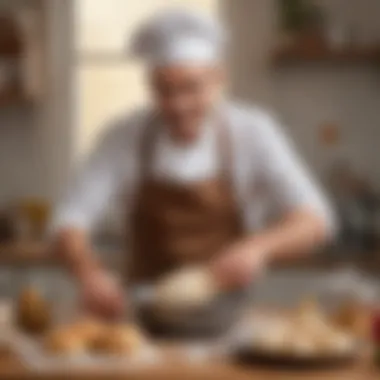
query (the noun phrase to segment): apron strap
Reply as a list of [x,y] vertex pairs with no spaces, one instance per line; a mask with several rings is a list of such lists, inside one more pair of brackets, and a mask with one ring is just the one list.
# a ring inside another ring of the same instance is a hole
[[218,116],[218,121],[215,126],[216,128],[217,150],[220,163],[220,174],[224,180],[232,186],[233,182],[233,160],[233,147],[232,140],[231,131],[228,124],[227,116],[223,115],[220,112]]
[[154,161],[155,146],[155,142],[158,134],[158,129],[156,125],[158,118],[157,113],[153,111],[148,117],[145,123],[140,144],[139,159],[139,164],[140,170],[139,174],[142,181],[151,177],[152,165]]
[[[231,184],[233,183],[233,153],[232,140],[230,130],[228,123],[223,115],[219,114],[215,125],[216,131],[217,151],[220,161],[220,174],[224,180]],[[141,179],[147,179],[152,177],[152,168],[154,160],[155,148],[155,143],[158,135],[159,129],[156,124],[158,123],[159,118],[156,112],[152,112],[148,117],[145,124],[140,145],[140,162],[139,166]]]

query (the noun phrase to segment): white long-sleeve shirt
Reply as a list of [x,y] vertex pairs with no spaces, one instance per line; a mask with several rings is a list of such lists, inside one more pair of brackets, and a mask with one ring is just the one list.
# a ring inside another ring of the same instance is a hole
[[[328,203],[309,173],[276,122],[266,113],[258,108],[247,109],[231,104],[226,104],[223,111],[232,141],[232,173],[234,190],[248,228],[258,226],[269,209],[279,215],[302,206],[311,208],[324,219],[328,228],[333,229],[333,218]],[[112,123],[85,164],[56,213],[53,223],[54,230],[66,227],[75,227],[90,231],[94,227],[105,209],[119,196],[122,201],[119,205],[127,214],[131,209],[139,178],[140,143],[150,110],[140,110],[132,115],[122,117]],[[152,171],[154,176],[184,183],[215,176],[219,169],[220,159],[216,141],[216,128],[207,124],[196,143],[187,147],[179,146],[172,142],[162,126],[156,125],[160,129],[154,155]]]

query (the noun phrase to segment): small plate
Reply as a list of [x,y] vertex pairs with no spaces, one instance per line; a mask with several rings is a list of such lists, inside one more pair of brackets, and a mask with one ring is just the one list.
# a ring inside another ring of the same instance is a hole
[[276,323],[283,323],[283,319],[278,319],[277,314],[258,312],[252,314],[251,318],[239,325],[231,336],[229,346],[226,354],[242,363],[267,366],[272,367],[277,367],[280,369],[325,369],[337,367],[347,366],[354,363],[360,357],[361,347],[360,343],[356,341],[352,342],[351,349],[345,352],[320,354],[321,353],[299,354],[290,352],[266,350],[261,347],[255,346],[254,342],[261,338],[265,332],[276,328]]

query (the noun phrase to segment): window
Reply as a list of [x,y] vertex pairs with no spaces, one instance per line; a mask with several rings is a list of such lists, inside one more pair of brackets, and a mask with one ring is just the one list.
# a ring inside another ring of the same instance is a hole
[[142,103],[147,96],[144,90],[142,70],[137,63],[129,59],[126,54],[126,49],[132,32],[142,19],[156,11],[172,5],[182,5],[196,8],[211,14],[215,13],[217,9],[217,0],[82,0],[75,0],[76,60],[75,76],[77,91],[77,110],[76,121],[78,128],[77,154],[79,159],[88,152],[99,133],[105,125],[106,120],[121,112],[126,111]]

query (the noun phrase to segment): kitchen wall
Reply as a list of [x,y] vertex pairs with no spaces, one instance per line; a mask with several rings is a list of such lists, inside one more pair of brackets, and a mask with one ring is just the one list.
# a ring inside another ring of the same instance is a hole
[[1,180],[0,191],[0,205],[12,200],[15,197],[20,197],[32,194],[38,194],[44,191],[44,188],[39,188],[43,181],[37,179],[41,172],[38,168],[38,162],[42,161],[39,155],[41,148],[41,143],[36,137],[36,128],[38,128],[38,116],[29,109],[21,107],[17,107],[10,110],[0,110],[0,176]]
[[[291,68],[271,68],[269,64],[271,48],[276,40],[276,13],[275,0],[222,0],[222,14],[231,26],[234,41],[231,62],[232,91],[236,96],[249,102],[258,102],[276,110],[289,129],[303,155],[320,176],[324,177],[325,169],[336,155],[347,154],[354,160],[356,166],[369,174],[380,183],[380,166],[376,164],[377,145],[380,140],[380,72],[366,66],[348,65],[344,67],[325,65],[302,66]],[[49,87],[45,101],[35,111],[25,108],[17,108],[0,112],[0,205],[16,196],[39,195],[55,200],[67,181],[76,143],[74,116],[80,104],[76,103],[78,99],[72,89],[72,27],[71,0],[47,0],[49,16],[48,29],[49,40],[48,59],[50,63],[49,78]],[[305,272],[301,278],[287,274],[286,279],[271,277],[260,288],[258,299],[281,301],[300,298],[298,292],[312,282],[312,274]],[[316,143],[316,131],[318,124],[326,121],[337,121],[344,129],[345,137],[340,151],[332,152],[323,150]],[[51,289],[55,297],[68,279],[59,273],[38,270],[31,277],[45,289]],[[29,279],[23,272],[13,281],[14,275],[5,269],[0,274],[1,290],[5,295],[15,294]],[[367,20],[380,14],[379,0],[344,0],[346,7],[361,6],[367,9],[368,14],[361,13],[362,19]],[[20,2],[16,0],[0,0],[0,4]],[[324,272],[317,279],[318,284],[325,276]],[[286,289],[281,295],[277,289]]]
[[[223,16],[230,25],[234,43],[231,58],[232,91],[237,97],[250,102],[257,102],[274,109],[288,128],[303,155],[320,177],[325,177],[327,169],[336,157],[348,156],[360,171],[369,175],[380,184],[380,166],[376,164],[377,143],[380,139],[380,70],[366,65],[349,64],[342,66],[326,64],[275,68],[270,66],[270,53],[277,37],[275,0],[221,0],[221,9]],[[68,178],[76,142],[74,116],[78,109],[77,99],[72,87],[73,78],[72,71],[72,1],[51,0],[46,2],[50,16],[47,27],[49,38],[48,59],[50,63],[49,78],[49,87],[45,101],[34,113],[27,109],[0,110],[0,205],[15,196],[31,195],[44,196],[53,200],[57,199]],[[380,34],[376,17],[380,12],[380,3],[376,0],[348,0],[343,2],[346,10],[350,9],[347,17],[354,15],[369,32]],[[341,125],[343,132],[342,145],[334,151],[326,150],[317,144],[317,127],[324,122],[335,122]],[[0,0],[0,6],[11,4],[15,6],[27,0]],[[338,0],[321,0],[332,9],[338,5]]]
[[[231,31],[233,44],[230,58],[232,91],[235,96],[248,102],[257,102],[275,111],[294,139],[303,157],[321,179],[325,180],[332,164],[342,157],[347,157],[361,173],[368,175],[380,185],[380,168],[376,163],[377,142],[380,137],[380,113],[378,109],[380,105],[380,69],[369,64],[347,64],[343,66],[328,63],[319,65],[311,64],[282,67],[272,67],[270,60],[272,51],[278,38],[276,0],[220,0],[221,13]],[[380,2],[376,0],[317,0],[326,8],[328,16],[341,22],[346,20],[355,25],[357,30],[366,36],[371,35],[380,37],[380,29],[376,17],[380,12]],[[104,105],[95,107],[92,98],[82,91],[81,106],[83,130],[88,141],[89,131],[98,126],[99,115],[95,115],[95,109],[109,111]],[[318,139],[318,129],[323,122],[338,124],[342,130],[342,144],[334,149],[327,149],[320,145]],[[91,78],[93,84],[82,81],[82,88],[88,88],[89,94],[98,94],[92,89],[96,84],[106,90],[105,80],[98,83]],[[120,99],[115,82],[108,80],[109,93]],[[121,100],[113,100],[112,104],[119,104]],[[120,75],[114,75],[116,79],[120,81]]]
[[[380,68],[365,64],[356,64],[336,65],[327,63],[277,68],[270,66],[270,53],[276,41],[277,36],[276,19],[276,0],[225,0],[222,4],[222,14],[232,28],[233,52],[231,59],[233,84],[232,91],[239,98],[260,103],[274,109],[278,114],[295,140],[299,149],[309,164],[323,180],[326,176],[328,168],[335,159],[346,156],[360,172],[369,176],[380,185],[380,167],[377,163],[378,142],[380,141]],[[368,36],[376,36],[380,39],[380,27],[377,19],[380,12],[380,2],[376,0],[366,0],[360,1],[320,0],[331,15],[339,20],[348,19],[356,25],[356,30]],[[318,125],[326,122],[336,123],[342,127],[342,143],[336,150],[326,150],[318,144]]]
[[[147,98],[144,71],[140,63],[127,57],[125,53],[135,29],[152,13],[162,11],[169,3],[173,6],[185,6],[193,9],[197,9],[206,14],[215,15],[219,4],[219,0],[158,0],[146,0],[138,2],[119,0],[98,0],[95,5],[93,0],[75,0],[75,18],[77,61],[75,76],[77,99],[79,105],[76,120],[78,130],[77,139],[77,156],[79,160],[87,155],[104,128],[108,126],[107,121],[115,116],[140,106]],[[103,56],[104,60],[94,59],[94,55]]]
[[[47,66],[48,67],[45,96],[33,107],[17,106],[0,109],[0,207],[17,197],[32,196],[45,197],[52,200],[56,199],[66,181],[71,161],[72,140],[71,105],[73,101],[69,94],[71,90],[70,70],[71,66],[71,36],[72,32],[70,6],[72,1],[48,0],[46,4],[47,19],[46,26],[46,34],[48,39],[46,52]],[[0,7],[17,7],[29,3],[25,0],[0,0]]]
[[[22,197],[24,192],[36,193],[39,181],[34,181],[30,174],[36,171],[38,159],[39,143],[40,143],[36,137],[35,128],[37,127],[40,116],[40,112],[36,112],[24,107],[12,107],[11,109],[7,108],[0,108],[0,176],[1,180],[0,185],[0,205],[12,199],[14,195]],[[0,10],[8,6],[17,7],[26,3],[24,0],[0,0]]]

